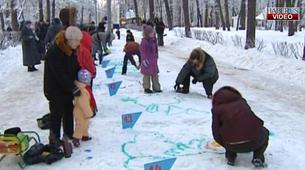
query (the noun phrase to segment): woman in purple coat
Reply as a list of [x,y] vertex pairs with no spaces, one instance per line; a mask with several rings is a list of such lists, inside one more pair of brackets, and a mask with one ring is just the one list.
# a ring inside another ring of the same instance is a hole
[[[151,26],[145,25],[143,28],[143,37],[140,45],[141,61],[141,72],[144,76],[143,79],[143,84],[144,92],[147,93],[151,93],[155,92],[157,93],[162,92],[161,89],[158,76],[159,71],[158,66],[157,59],[158,61],[158,47],[156,38],[154,30]],[[151,85],[151,81],[152,83],[152,88],[153,90],[150,89]]]

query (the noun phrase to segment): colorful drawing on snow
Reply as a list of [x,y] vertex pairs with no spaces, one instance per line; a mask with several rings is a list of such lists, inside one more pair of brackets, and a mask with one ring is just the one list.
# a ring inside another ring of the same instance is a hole
[[143,104],[141,103],[139,98],[137,97],[130,97],[126,96],[122,98],[121,99],[122,102],[134,104],[141,107],[145,109],[146,112],[152,113],[163,112],[167,115],[182,114],[190,114],[197,113],[202,114],[200,113],[205,113],[209,114],[209,112],[192,108],[193,107],[187,108],[183,107],[183,105],[181,104],[184,100],[184,99],[179,97],[175,97],[171,100],[168,101],[170,102],[165,103],[157,104],[159,103]]
[[[207,141],[208,136],[204,136],[201,138],[196,138],[185,141],[179,141],[175,140],[170,137],[167,137],[159,132],[150,132],[143,134],[135,134],[132,140],[126,142],[121,145],[121,149],[126,158],[123,165],[125,169],[131,170],[134,169],[133,164],[140,160],[162,160],[175,157],[191,156],[198,155],[204,153],[215,153],[214,151],[205,148]],[[141,152],[137,152],[133,148],[138,148],[146,144],[146,141],[151,141],[158,142],[162,146],[164,146],[164,150],[159,152],[155,152],[154,149],[148,146],[144,148],[147,148]],[[141,140],[141,139],[145,138],[145,141]],[[223,154],[221,153],[217,153],[215,154]]]
[[109,91],[110,96],[112,96],[116,95],[122,83],[122,81],[117,81],[119,82],[115,82],[113,83],[107,84]]
[[116,67],[115,67],[105,70],[107,78],[113,78],[113,77]]
[[176,160],[176,158],[170,158],[172,159],[168,159],[155,162],[145,164],[144,167],[145,170],[169,170],[171,169],[173,165]]
[[104,60],[101,65],[102,68],[106,68],[110,62],[110,60]]
[[122,117],[122,128],[125,129],[129,128],[133,128],[133,127],[139,118],[141,116],[142,112],[137,112],[135,113],[123,114]]

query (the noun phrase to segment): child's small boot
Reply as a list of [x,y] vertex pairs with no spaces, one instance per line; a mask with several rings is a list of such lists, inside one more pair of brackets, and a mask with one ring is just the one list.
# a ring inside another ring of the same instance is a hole
[[92,140],[92,138],[88,136],[83,136],[82,139],[82,141],[88,141]]
[[70,158],[72,154],[73,151],[72,146],[72,145],[69,141],[67,136],[65,135],[63,135],[62,142],[62,144],[64,152],[65,158]]
[[80,140],[76,138],[73,138],[72,142],[74,146],[75,147],[79,147],[80,145]]

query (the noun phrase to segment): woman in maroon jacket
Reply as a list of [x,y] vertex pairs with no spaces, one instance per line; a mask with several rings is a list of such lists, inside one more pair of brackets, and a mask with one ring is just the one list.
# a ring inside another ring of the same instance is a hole
[[236,89],[226,86],[220,89],[214,94],[212,104],[212,128],[214,139],[227,150],[225,154],[229,165],[234,165],[237,154],[235,153],[241,153],[254,152],[252,162],[256,167],[260,167],[264,166],[265,159],[264,157],[264,153],[268,145],[269,135],[269,131],[263,126],[264,122],[254,114],[247,102]]

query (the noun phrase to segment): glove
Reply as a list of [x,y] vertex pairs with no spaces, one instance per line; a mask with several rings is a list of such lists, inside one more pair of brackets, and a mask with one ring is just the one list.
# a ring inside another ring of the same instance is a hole
[[81,92],[79,88],[77,87],[75,87],[73,91],[73,95],[76,97],[77,97],[81,96]]
[[196,84],[197,83],[197,79],[194,78],[192,81],[192,84]]

